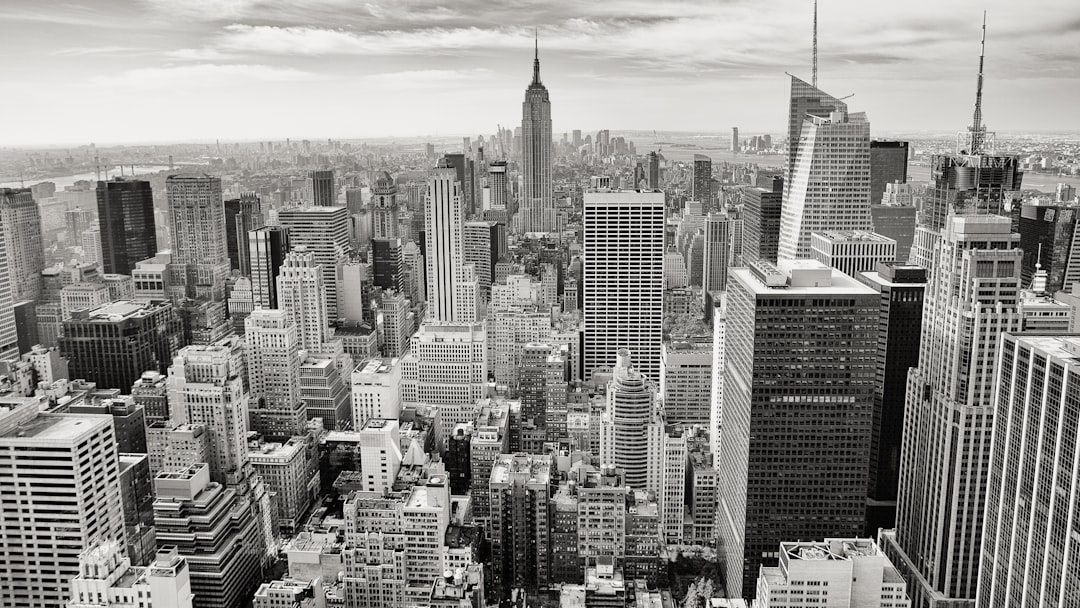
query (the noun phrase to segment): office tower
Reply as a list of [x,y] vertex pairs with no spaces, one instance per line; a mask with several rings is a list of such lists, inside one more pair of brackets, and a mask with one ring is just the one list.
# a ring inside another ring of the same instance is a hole
[[511,588],[522,588],[533,594],[540,590],[546,590],[550,583],[549,530],[549,517],[548,504],[552,489],[553,462],[551,456],[537,456],[526,454],[501,454],[495,461],[491,471],[489,486],[491,509],[490,531],[493,557],[492,578],[502,597],[510,597]]
[[225,280],[230,273],[226,232],[226,224],[220,178],[204,175],[172,175],[166,179],[166,188],[171,223],[172,249],[171,272],[173,276],[170,287],[174,298],[184,298],[222,302],[226,299]]
[[403,258],[406,276],[406,292],[409,298],[415,305],[426,302],[426,296],[427,282],[425,269],[426,263],[420,247],[415,241],[408,241],[403,248]]
[[[400,238],[395,237],[391,238],[376,238],[371,241],[371,253],[373,276],[373,286],[386,290],[402,291],[405,286],[405,265],[403,253],[403,243]],[[342,310],[342,316],[346,316]]]
[[786,178],[787,183],[792,180],[796,165],[797,157],[807,116],[828,118],[834,111],[847,112],[846,104],[816,88],[816,83],[812,85],[792,75],[789,102],[788,149],[788,162]]
[[509,185],[507,179],[507,165],[506,161],[495,161],[490,164],[488,170],[488,187],[490,194],[490,199],[489,208],[492,210],[506,210],[510,196],[509,195]]
[[375,181],[372,191],[372,213],[373,225],[372,234],[373,238],[392,238],[400,236],[398,227],[399,219],[399,207],[397,199],[397,186],[389,172],[383,172]]
[[485,301],[490,300],[491,286],[494,282],[494,271],[496,263],[507,255],[506,225],[494,221],[471,221],[465,223],[463,229],[463,247],[464,263],[473,265],[479,285],[480,291]]
[[537,48],[534,60],[532,81],[526,90],[522,111],[522,171],[524,186],[521,202],[523,232],[548,232],[553,230],[554,208],[552,164],[552,138],[551,107],[548,91],[540,79],[540,67]]
[[976,601],[977,607],[1006,606],[1026,607],[1071,605],[1080,594],[1080,580],[1074,560],[1069,558],[1077,540],[1068,521],[1077,501],[1078,455],[1074,438],[1080,398],[1077,363],[1080,341],[1076,336],[1020,335],[1002,334],[993,428],[982,549],[976,553],[981,563]]
[[471,483],[471,443],[473,432],[472,424],[462,424],[456,426],[451,432],[448,441],[448,447],[444,459],[451,489],[451,494],[460,496],[468,494]]
[[523,348],[530,343],[549,341],[552,333],[551,312],[542,310],[536,304],[528,304],[492,311],[489,327],[493,334],[489,365],[493,372],[496,384],[509,387],[515,391],[519,388]]
[[510,452],[510,406],[505,402],[499,402],[489,399],[483,399],[478,404],[476,417],[472,421],[473,435],[470,444],[470,495],[473,501],[473,514],[476,521],[486,527],[490,524],[492,515],[489,488],[492,469],[501,455]]
[[[152,560],[157,549],[153,525],[152,504],[153,500],[152,477],[149,458],[144,437],[142,453],[118,453],[119,475],[125,534],[125,542],[127,554],[135,564],[145,565]],[[139,431],[145,436],[145,427]],[[146,424],[141,419],[140,424]]]
[[822,542],[780,542],[779,566],[763,566],[757,578],[755,608],[786,608],[804,605],[809,600],[825,605],[873,608],[909,608],[912,604],[904,588],[904,580],[890,561],[871,539],[852,538],[827,538]]
[[156,552],[153,560],[145,567],[132,566],[131,560],[124,555],[122,546],[117,542],[96,542],[79,555],[79,572],[71,581],[71,591],[66,608],[124,608],[130,606],[145,606],[149,608],[194,608],[188,561],[178,553],[177,547],[168,547]]
[[248,455],[252,471],[262,479],[267,490],[273,493],[276,499],[277,513],[276,523],[279,531],[286,535],[298,533],[299,525],[311,506],[313,496],[317,494],[319,483],[318,476],[312,477],[308,470],[308,455],[304,437],[293,437],[283,442],[252,442]]
[[693,162],[692,200],[702,203],[704,209],[711,209],[712,201],[712,159],[705,155],[695,153]]
[[893,239],[896,243],[896,260],[906,263],[909,259],[910,251],[914,239],[917,210],[913,205],[871,205],[871,215],[875,233]]
[[[575,551],[578,555],[577,573],[604,561],[621,565],[625,557],[626,530],[628,490],[620,470],[612,467],[579,466],[570,470],[570,478],[575,484],[577,509],[575,526],[577,531]],[[553,559],[552,568],[556,567],[556,561],[564,561]]]
[[755,187],[747,188],[742,191],[743,223],[744,229],[742,262],[747,265],[754,261],[761,260],[775,263],[777,258],[782,210],[783,182],[782,178],[775,178],[768,187]]
[[360,467],[361,478],[358,491],[383,493],[389,492],[392,488],[402,461],[399,424],[397,419],[370,418],[358,429],[361,469]]
[[1074,248],[1074,239],[1076,235],[1076,209],[1065,205],[1050,205],[1026,203],[1021,206],[1018,228],[1020,239],[1020,247],[1023,251],[1021,271],[1022,286],[1029,287],[1038,268],[1046,272],[1045,292],[1052,293],[1068,289],[1080,276],[1080,267],[1074,259],[1079,254],[1080,243]]
[[710,418],[713,351],[712,341],[673,338],[670,342],[663,343],[661,360],[661,372],[659,378],[659,391],[664,400],[664,406],[667,422],[671,424],[706,425]]
[[729,216],[725,212],[710,213],[706,218],[704,232],[704,262],[702,276],[702,286],[703,292],[713,292],[725,290],[731,251],[731,224]]
[[586,192],[584,198],[583,229],[584,235],[583,300],[584,338],[584,376],[588,379],[597,369],[613,366],[615,352],[624,348],[634,353],[637,370],[653,380],[659,377],[663,304],[664,204],[663,192],[611,192]]
[[260,546],[261,538],[255,506],[248,496],[211,479],[210,467],[203,462],[181,471],[159,473],[154,481],[156,498],[153,506],[159,547],[175,547],[180,556],[187,560],[194,608],[239,608],[250,598],[259,580],[260,558],[266,548]]
[[41,271],[45,268],[44,251],[44,243],[42,239],[40,208],[32,195],[30,189],[1,188],[0,193],[0,222],[3,226],[3,241],[6,257],[13,302],[39,299],[41,292]]
[[300,393],[300,355],[301,343],[293,317],[286,310],[270,309],[256,309],[245,320],[245,343],[250,391],[250,429],[268,437],[289,437],[303,433],[307,419]]
[[398,419],[401,411],[401,392],[402,370],[398,359],[388,360],[372,359],[352,370],[351,381],[352,408],[354,417],[353,428],[362,428],[369,419]]
[[402,373],[402,402],[407,405],[426,404],[438,407],[444,427],[452,429],[458,424],[471,421],[477,399],[485,396],[487,381],[487,363],[486,332],[482,324],[438,323],[424,323],[412,338],[409,350],[401,359]]
[[107,415],[112,418],[117,449],[121,453],[146,453],[146,442],[145,431],[146,423],[143,405],[134,402],[130,396],[116,394],[116,397],[106,397],[96,398],[90,402],[84,401],[80,403],[73,402],[68,405],[67,412],[74,414],[90,414]]
[[403,294],[387,291],[382,294],[379,305],[379,309],[382,319],[382,334],[383,338],[380,346],[381,356],[389,358],[401,357],[407,351],[410,339],[414,331],[414,319],[411,315],[409,303]]
[[718,495],[719,475],[714,456],[710,446],[711,437],[707,428],[703,426],[697,426],[688,430],[686,434],[686,482],[685,486],[686,510],[693,527],[687,530],[686,541],[696,543],[712,543],[716,537],[716,530],[719,502]]
[[[9,258],[5,239],[5,246],[0,248],[0,358],[7,358],[11,356],[17,356],[19,352],[19,341],[14,306],[18,303],[13,297],[15,287],[13,283],[12,270],[9,266]],[[0,194],[7,200],[10,196],[20,200],[27,198],[30,194],[11,194],[21,192],[8,189],[0,189]],[[0,214],[0,232],[8,230]],[[24,202],[17,202],[14,206],[23,206]],[[49,337],[40,337],[44,340],[49,340],[54,343]]]
[[314,170],[309,173],[308,181],[311,191],[309,200],[311,205],[319,207],[325,207],[336,206],[337,202],[337,194],[335,178],[333,170],[329,169],[322,170]]
[[[651,190],[660,189],[660,167],[659,156],[656,151],[650,151],[647,155],[647,178],[648,188]],[[708,201],[702,201],[706,206]]]
[[526,345],[521,352],[520,381],[518,395],[521,402],[522,420],[533,420],[537,429],[545,432],[546,440],[555,441],[566,436],[567,394],[566,362],[555,347],[547,343],[532,343]]
[[881,294],[879,312],[874,404],[868,490],[866,533],[874,533],[877,529],[895,527],[896,501],[899,478],[901,441],[904,424],[905,395],[909,368],[918,367],[926,278],[926,269],[897,263],[879,263],[876,271],[859,273],[856,278]]
[[[337,266],[344,261],[349,250],[349,219],[346,207],[319,207],[296,207],[279,211],[278,218],[280,225],[289,230],[289,245],[293,250],[301,246],[314,255],[315,263],[322,267],[327,316],[329,322],[336,322],[338,318]],[[283,307],[279,301],[278,307]]]
[[[73,244],[79,240],[79,236],[85,230],[90,228],[95,222],[97,216],[93,210],[81,208],[77,206],[73,209],[69,209],[64,212],[66,243]],[[36,196],[34,200],[40,200]]]
[[873,232],[825,230],[811,234],[811,257],[827,266],[831,266],[852,277],[857,277],[859,272],[873,271],[879,262],[896,262],[896,242],[889,238]]
[[728,596],[750,596],[763,558],[784,538],[822,538],[833,535],[859,535],[864,523],[873,404],[880,294],[840,272],[816,262],[800,260],[778,268],[763,262],[730,271],[725,326],[725,371],[719,456],[721,509],[726,515],[718,529],[726,557]]
[[[204,425],[209,434],[210,451],[208,464],[210,477],[217,483],[229,485],[236,483],[243,475],[242,467],[248,462],[246,440],[249,399],[238,370],[227,347],[218,345],[205,346],[193,345],[182,348],[177,354],[168,370],[167,384],[172,424]],[[159,533],[159,544],[164,540]]]
[[664,257],[664,289],[678,289],[687,287],[689,280],[686,268],[685,260],[675,245],[671,245],[665,252]]
[[225,228],[226,232],[227,250],[231,269],[240,270],[241,274],[247,276],[251,274],[250,243],[250,232],[263,227],[265,223],[260,199],[255,192],[241,193],[239,198],[225,200],[223,203],[226,223]]
[[740,145],[739,132],[738,127],[732,127],[731,134],[730,147],[733,153],[736,153],[740,151]]
[[0,483],[5,489],[0,495],[0,527],[4,532],[4,542],[0,549],[0,604],[14,608],[61,608],[66,604],[69,581],[78,574],[78,555],[95,541],[123,543],[124,535],[117,455],[111,419],[103,416],[39,413],[37,400],[27,399],[0,406]]
[[870,126],[864,113],[848,113],[845,107],[827,116],[805,115],[790,177],[785,183],[777,259],[790,260],[811,258],[811,233],[827,230],[873,230],[869,199],[870,173],[869,152]]
[[112,302],[108,287],[102,283],[93,283],[85,282],[68,285],[61,289],[60,297],[62,317],[66,319],[70,317],[75,310],[94,309]]
[[870,144],[870,175],[871,179],[870,194],[870,202],[875,205],[880,204],[887,184],[907,183],[907,170],[909,151],[909,142],[899,141],[872,140]]
[[[901,453],[896,534],[885,543],[886,551],[908,579],[910,595],[917,605],[939,605],[938,602],[975,599],[987,485],[991,433],[994,420],[994,364],[999,333],[1021,331],[1022,317],[1015,298],[1020,288],[1020,263],[1022,255],[1008,218],[995,215],[950,215],[935,247],[928,272],[918,367],[909,372]],[[953,439],[962,433],[962,442]]]
[[428,318],[438,321],[476,322],[478,311],[477,291],[479,287],[473,275],[465,265],[463,235],[464,210],[462,204],[460,187],[451,168],[441,167],[432,171],[428,180],[427,208],[425,215],[425,252],[427,288]]
[[682,430],[666,423],[662,409],[653,406],[645,430],[647,459],[646,464],[647,480],[644,487],[651,495],[656,497],[659,511],[659,533],[663,542],[676,545],[682,544],[685,524],[686,468],[688,457],[686,436]]
[[164,372],[182,344],[182,322],[170,303],[122,301],[108,304],[95,309],[78,310],[63,322],[63,334],[58,340],[58,345],[63,356],[68,359],[71,377],[84,379],[95,383],[99,389],[115,388],[127,391],[148,369]]
[[153,197],[150,181],[114,179],[110,181],[99,181],[96,188],[98,217],[101,230],[101,247],[104,272],[130,275],[138,262],[154,257],[157,250],[157,244]]
[[635,489],[645,489],[647,478],[648,452],[647,427],[656,404],[656,388],[644,375],[631,365],[631,352],[620,348],[607,390],[605,419],[609,422],[602,427],[605,432],[600,455],[602,464],[610,464],[624,472],[626,484]]
[[323,270],[316,260],[315,254],[300,246],[287,254],[277,276],[278,302],[281,309],[287,311],[293,320],[302,349],[314,352],[320,352],[327,340],[329,330],[327,292],[325,288]]
[[135,402],[143,406],[147,425],[161,421],[167,421],[169,417],[169,409],[167,399],[166,376],[156,371],[146,371],[134,382],[129,392]]
[[341,364],[338,359],[328,356],[309,356],[300,366],[300,389],[309,420],[321,417],[323,426],[328,430],[346,430],[351,427],[353,418],[348,383],[343,376],[343,369],[352,365],[351,358],[346,357]]
[[288,229],[280,226],[265,226],[250,232],[248,237],[252,287],[254,302],[257,307],[268,308],[277,308],[277,279],[280,267],[290,249]]

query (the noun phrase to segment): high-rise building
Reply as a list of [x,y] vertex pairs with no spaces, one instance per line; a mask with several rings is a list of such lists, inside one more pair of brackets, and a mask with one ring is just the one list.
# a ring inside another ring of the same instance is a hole
[[1080,255],[1080,243],[1073,244],[1077,236],[1077,208],[1065,205],[1049,205],[1026,203],[1021,206],[1018,229],[1023,257],[1021,272],[1022,286],[1031,287],[1033,277],[1039,268],[1047,273],[1045,290],[1049,293],[1070,289],[1072,283],[1080,279],[1080,267],[1075,258]]
[[338,320],[337,267],[345,260],[350,248],[349,243],[349,219],[347,207],[321,206],[313,207],[296,207],[278,211],[278,218],[280,225],[289,229],[289,245],[293,249],[303,246],[314,255],[315,263],[322,267],[327,316],[330,323]]
[[662,192],[598,191],[585,193],[583,220],[584,228],[583,307],[584,329],[584,377],[589,378],[597,369],[614,366],[615,353],[620,349],[628,349],[634,354],[637,371],[654,380],[659,377],[662,337],[665,200]]
[[[245,474],[243,467],[248,462],[246,437],[248,426],[249,397],[244,388],[240,372],[229,348],[219,345],[191,345],[180,350],[168,370],[168,394],[172,424],[203,425],[209,434],[210,451],[208,465],[209,477],[218,483],[229,485],[237,483]],[[159,543],[164,540],[159,533]]]
[[732,127],[731,133],[730,148],[733,153],[736,153],[740,151],[740,144],[739,131],[738,127]]
[[554,469],[551,456],[537,456],[526,454],[501,454],[495,461],[491,471],[489,486],[491,509],[490,529],[493,557],[493,580],[502,597],[510,597],[511,588],[522,588],[534,593],[549,588],[551,575],[549,545],[550,533],[548,504],[551,495]]
[[814,116],[828,118],[833,111],[847,112],[847,106],[841,101],[825,93],[814,86],[792,75],[789,102],[788,147],[788,169],[786,181],[790,182],[792,178],[807,116]]
[[896,242],[896,259],[901,262],[906,263],[909,259],[911,247],[914,239],[917,211],[915,205],[900,205],[896,204],[884,205],[871,205],[871,215],[874,227],[876,233],[892,239]]
[[397,419],[369,418],[357,431],[359,438],[361,480],[358,490],[383,494],[392,488],[402,461],[399,424]]
[[[649,190],[655,190],[660,188],[660,155],[655,151],[650,151],[647,155],[647,182]],[[705,206],[708,202],[700,201]]]
[[695,425],[706,425],[710,419],[713,352],[713,345],[711,339],[693,340],[673,339],[663,345],[661,363],[661,373],[659,379],[659,391],[664,400],[664,408],[667,422],[672,424]]
[[336,206],[337,202],[337,193],[335,177],[332,169],[324,169],[322,170],[314,170],[310,172],[308,179],[310,190],[310,198],[308,199],[311,205],[321,207]]
[[323,427],[329,430],[346,430],[351,427],[353,418],[348,380],[343,377],[344,370],[351,366],[351,358],[346,358],[339,368],[339,359],[321,356],[309,356],[300,366],[300,388],[308,419],[321,418]]
[[553,160],[552,139],[551,105],[548,91],[540,79],[540,66],[537,49],[534,58],[532,81],[526,90],[522,111],[522,172],[524,184],[520,210],[524,232],[548,232],[554,230],[554,202],[552,164]]
[[309,471],[308,451],[304,437],[293,437],[281,442],[253,442],[248,455],[252,470],[264,483],[267,490],[274,493],[277,510],[276,524],[279,531],[284,534],[295,534],[312,503],[313,497],[317,495],[319,484],[318,474],[312,477]]
[[203,462],[181,471],[159,473],[154,481],[156,498],[153,505],[158,541],[161,547],[175,547],[188,564],[194,608],[238,608],[248,602],[259,582],[260,559],[266,548],[262,546],[256,509],[248,496],[211,479],[210,467]]
[[125,608],[129,606],[144,606],[148,608],[193,608],[194,595],[191,590],[190,573],[187,560],[181,556],[174,545],[158,551],[147,567],[132,567],[132,561],[124,555],[122,545],[115,542],[96,542],[79,555],[79,572],[71,581],[71,591],[67,608]]
[[876,379],[869,475],[866,531],[871,534],[880,528],[891,528],[895,527],[896,499],[899,480],[901,439],[904,423],[905,394],[909,369],[918,366],[926,275],[926,269],[894,263],[880,263],[876,271],[859,273],[855,278],[881,293],[879,312]]
[[470,443],[470,495],[473,501],[474,520],[486,527],[492,519],[489,482],[494,465],[501,455],[510,453],[510,407],[504,402],[500,403],[489,399],[484,399],[479,402],[475,419],[471,421],[473,429],[472,441]]
[[155,226],[153,195],[150,182],[138,180],[125,180],[117,178],[109,181],[98,181],[96,190],[99,224],[101,228],[101,247],[104,272],[131,275],[138,262],[154,257],[157,251],[156,224]]
[[870,173],[869,150],[870,126],[864,113],[848,113],[845,106],[827,116],[805,115],[789,179],[785,183],[777,259],[786,260],[811,258],[811,233],[829,230],[873,230],[869,199]]
[[431,172],[428,182],[427,208],[425,215],[425,252],[427,288],[428,318],[440,321],[475,322],[478,314],[478,287],[473,270],[466,266],[464,256],[463,228],[464,216],[460,186],[452,169],[448,167],[441,167]]
[[167,178],[166,187],[171,223],[172,249],[170,290],[175,301],[185,298],[222,302],[226,300],[225,281],[230,273],[224,208],[220,178],[204,175],[172,175]]
[[816,261],[799,260],[777,267],[764,262],[730,271],[725,328],[725,372],[719,452],[721,521],[718,534],[726,559],[728,596],[745,598],[752,594],[762,560],[785,538],[822,538],[834,535],[853,536],[863,533],[874,392],[880,294],[845,275]]
[[692,200],[702,203],[704,209],[712,209],[712,159],[705,155],[695,153],[693,162]]
[[169,302],[147,302],[119,301],[93,309],[78,310],[63,322],[63,334],[57,341],[62,354],[69,362],[69,372],[73,378],[81,378],[95,383],[99,389],[115,388],[127,391],[148,369],[164,373],[181,345],[183,332],[182,322]]
[[645,489],[647,480],[649,446],[647,440],[647,427],[656,406],[657,395],[656,386],[632,365],[630,352],[624,348],[618,352],[610,383],[607,390],[607,403],[605,415],[608,424],[603,424],[605,435],[602,441],[600,458],[602,464],[610,464],[623,471],[627,485],[635,489]]
[[372,194],[372,215],[373,225],[372,234],[373,238],[392,238],[400,236],[399,229],[399,207],[397,199],[397,186],[389,172],[383,172],[375,181]]
[[398,359],[387,360],[373,359],[356,367],[351,376],[352,409],[354,417],[353,428],[362,428],[367,421],[374,418],[383,419],[399,419],[401,408],[401,367]]
[[[403,253],[403,243],[401,239],[396,237],[376,238],[371,240],[371,254],[373,277],[373,285],[384,290],[402,291],[405,286],[405,265]],[[347,311],[342,311],[342,316],[347,316]]]
[[567,396],[567,363],[555,347],[547,343],[531,343],[522,348],[520,359],[519,389],[518,394],[521,404],[522,419],[533,421],[537,429],[544,432],[546,440],[555,441],[566,436]]
[[329,330],[327,292],[325,288],[323,269],[316,260],[315,254],[300,245],[287,255],[281,267],[277,278],[278,302],[281,309],[287,311],[292,318],[302,348],[312,352],[320,352],[327,341]]
[[873,232],[824,230],[811,234],[811,257],[852,277],[857,277],[858,273],[875,270],[879,262],[896,262],[896,242],[889,238]]
[[272,309],[256,309],[245,319],[245,344],[250,392],[250,429],[268,437],[285,438],[302,434],[307,421],[305,408],[300,395],[300,355],[301,343],[293,317],[286,310]]
[[507,255],[506,225],[493,221],[469,221],[464,224],[463,233],[463,246],[464,264],[473,264],[481,293],[485,301],[490,300],[491,286],[494,282],[494,272],[496,263]]
[[493,210],[506,210],[510,196],[509,189],[509,184],[507,180],[507,165],[506,161],[496,161],[489,164],[488,174],[489,204],[487,208]]
[[904,580],[890,561],[871,539],[851,537],[847,538],[827,538],[822,542],[780,542],[779,566],[763,566],[757,580],[754,608],[792,608],[812,602],[830,606],[842,606],[866,608],[909,608],[912,604],[904,588]]
[[265,225],[261,202],[257,194],[250,192],[241,194],[239,198],[225,200],[223,204],[225,211],[227,247],[231,270],[240,270],[242,275],[249,276],[251,272],[250,245],[250,231],[259,229]]
[[912,600],[919,606],[938,606],[975,599],[990,468],[990,444],[994,421],[994,372],[999,333],[1021,331],[1022,316],[1017,299],[1020,288],[1021,254],[1009,218],[996,215],[949,215],[942,231],[931,235],[938,241],[932,252],[925,295],[919,365],[909,372],[900,463],[896,534],[886,540],[885,550],[907,579]]
[[40,413],[38,400],[8,401],[0,409],[0,483],[5,489],[0,495],[0,521],[4,542],[0,549],[0,604],[14,608],[63,608],[68,598],[69,581],[79,573],[79,555],[96,541],[123,543],[124,533],[117,455],[111,418],[105,416]]
[[1075,336],[1028,335],[1002,334],[991,448],[982,549],[975,553],[980,565],[976,605],[982,608],[1013,606],[1020,608],[1071,605],[1080,595],[1080,582],[1075,561],[1069,558],[1078,541],[1068,520],[1078,500],[1079,455],[1075,440],[1076,421],[1080,413],[1080,389],[1078,360],[1080,339]]
[[45,266],[41,213],[38,204],[33,197],[30,189],[19,189],[1,188],[0,193],[0,222],[3,226],[3,240],[6,256],[13,302],[36,300],[40,297],[42,286],[41,272]]
[[277,279],[281,265],[290,249],[288,229],[280,226],[265,226],[250,232],[248,236],[250,265],[253,296],[255,306],[265,308],[278,308]]
[[870,144],[870,175],[871,179],[870,194],[870,202],[875,205],[881,204],[886,184],[907,183],[908,169],[909,142],[899,141],[873,140]]
[[726,290],[727,275],[732,247],[731,242],[731,234],[732,228],[729,216],[725,212],[711,213],[706,217],[704,231],[704,262],[702,276],[702,293]]
[[747,265],[758,260],[775,263],[777,258],[782,210],[783,180],[777,177],[771,188],[753,187],[744,189],[742,195],[743,211],[742,215],[744,230],[742,253],[742,262]]

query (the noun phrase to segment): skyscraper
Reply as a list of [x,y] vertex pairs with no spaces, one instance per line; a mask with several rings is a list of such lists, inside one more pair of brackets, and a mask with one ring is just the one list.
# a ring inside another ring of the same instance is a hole
[[742,257],[744,266],[759,260],[775,263],[777,258],[782,210],[783,178],[772,180],[771,187],[752,187],[744,189],[742,193],[744,235]]
[[265,309],[256,309],[245,320],[245,344],[250,392],[250,415],[251,429],[271,438],[289,437],[302,434],[306,421],[306,413],[300,393],[301,342],[292,316],[287,310]]
[[426,267],[428,314],[432,320],[474,322],[478,313],[478,286],[471,267],[466,267],[464,256],[463,227],[464,216],[460,188],[454,171],[447,166],[432,170],[428,180],[427,208],[425,213]]
[[583,289],[584,345],[584,376],[588,379],[598,368],[614,366],[616,352],[624,347],[634,354],[637,370],[655,381],[659,377],[662,336],[665,200],[662,192],[598,191],[585,193],[583,219],[584,244]]
[[260,199],[254,192],[240,194],[240,198],[224,200],[227,247],[231,268],[246,276],[250,275],[251,271],[249,232],[260,228],[265,225]]
[[44,255],[44,243],[42,239],[40,207],[33,197],[30,189],[16,189],[2,188],[0,192],[0,221],[3,225],[3,241],[6,252],[13,302],[38,299],[41,292],[41,271],[45,268]]
[[1021,331],[1022,317],[1018,304],[1021,253],[1008,218],[995,215],[950,215],[933,251],[926,290],[918,367],[909,371],[899,474],[896,535],[887,540],[885,549],[907,580],[911,597],[918,606],[975,599],[989,470],[991,433],[994,425],[994,364],[999,333]]
[[324,286],[322,268],[316,262],[315,255],[303,247],[297,247],[286,256],[277,279],[278,295],[278,303],[281,309],[287,311],[292,318],[302,348],[312,352],[320,352],[327,341],[329,332],[327,292]]
[[336,206],[337,193],[336,188],[336,184],[333,170],[329,169],[311,171],[309,175],[309,180],[311,191],[310,204],[314,206],[326,207],[327,206]]
[[249,258],[253,296],[255,306],[265,308],[277,308],[277,278],[285,258],[290,249],[288,228],[280,226],[265,226],[249,232]]
[[845,106],[824,117],[807,113],[801,127],[797,149],[789,179],[785,184],[778,251],[778,260],[806,259],[811,257],[811,233],[826,230],[873,230],[869,199],[870,173],[869,155],[870,125],[863,113],[848,113]]
[[398,224],[399,220],[399,206],[397,198],[397,186],[392,176],[384,171],[375,181],[372,194],[372,218],[373,222],[372,237],[376,239],[383,238],[392,238],[400,236]]
[[873,140],[870,144],[870,175],[871,179],[870,194],[870,200],[873,205],[880,205],[887,184],[907,182],[908,168],[909,142],[899,141]]
[[712,195],[712,165],[711,158],[705,155],[695,153],[693,162],[692,200],[702,203],[703,209],[711,209]]
[[507,165],[506,161],[496,161],[491,163],[488,169],[488,186],[490,194],[490,199],[489,208],[492,210],[506,210],[510,196],[509,189],[509,185],[507,181]]
[[167,196],[172,225],[173,252],[170,266],[172,277],[170,288],[174,299],[186,298],[219,302],[225,302],[225,280],[230,273],[226,233],[226,225],[220,178],[204,175],[170,175],[166,181]]
[[489,484],[491,507],[491,521],[490,528],[493,556],[493,579],[503,597],[509,597],[512,588],[524,588],[534,593],[549,586],[551,573],[549,547],[550,534],[548,504],[552,489],[553,462],[551,456],[535,456],[527,454],[501,454],[492,467]]
[[703,292],[714,292],[726,289],[728,269],[731,251],[731,224],[728,215],[723,211],[711,213],[706,217],[704,232],[704,259],[702,285]]
[[69,581],[78,574],[79,554],[95,541],[123,543],[123,515],[115,439],[111,418],[106,416],[40,413],[37,399],[0,406],[0,483],[5,489],[0,495],[0,525],[4,541],[0,548],[0,605],[21,608],[63,608],[68,598]]
[[855,537],[863,531],[874,392],[879,294],[838,271],[813,261],[800,260],[777,267],[764,262],[732,270],[727,294],[722,419],[719,454],[721,520],[718,535],[727,567],[727,592],[730,597],[750,597],[763,559],[785,538]]
[[130,275],[138,262],[154,257],[157,251],[157,244],[152,187],[148,181],[116,179],[109,181],[98,181],[96,190],[99,224],[101,228],[101,247],[104,272]]
[[553,230],[554,208],[552,177],[552,135],[551,106],[548,91],[541,81],[537,46],[534,60],[532,81],[526,90],[522,113],[522,173],[525,180],[520,212],[523,216],[524,232],[547,232]]
[[338,309],[337,268],[345,259],[350,249],[349,240],[349,219],[347,207],[323,206],[310,206],[285,209],[278,212],[278,219],[281,226],[289,229],[289,245],[294,249],[303,246],[314,255],[315,262],[322,266],[323,284],[326,294],[327,317],[332,323],[338,319]]
[[[660,165],[659,154],[655,151],[650,151],[647,155],[647,174],[648,188],[654,190],[660,188]],[[707,204],[705,201],[703,205]]]
[[463,251],[465,263],[473,265],[479,285],[480,291],[485,301],[490,300],[491,287],[494,282],[494,274],[495,266],[499,259],[507,255],[506,226],[495,221],[478,221],[465,222],[463,230]]
[[602,464],[611,464],[625,473],[625,483],[632,488],[641,490],[646,488],[648,469],[649,445],[647,439],[647,427],[656,404],[657,396],[656,386],[632,366],[631,353],[626,349],[619,349],[607,392],[606,419],[610,422],[603,427],[611,432],[606,436],[602,442],[600,457]]
[[1071,605],[1080,595],[1080,573],[1074,555],[1078,541],[1069,520],[1077,505],[1080,455],[1076,443],[1076,420],[1080,415],[1079,338],[1072,336],[1002,334],[999,361],[1000,382],[995,399],[994,426],[990,456],[983,549],[975,554],[981,562],[976,605],[980,608],[1007,606],[1021,608]]
[[816,88],[816,81],[813,85],[791,75],[791,82],[789,102],[788,149],[788,172],[786,181],[791,182],[805,122],[807,116],[828,117],[834,111],[847,112],[846,104]]

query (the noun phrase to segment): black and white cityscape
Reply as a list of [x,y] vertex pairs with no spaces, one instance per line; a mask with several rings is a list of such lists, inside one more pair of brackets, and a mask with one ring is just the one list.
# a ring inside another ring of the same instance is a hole
[[0,79],[7,85],[0,109],[0,608],[1080,608],[1080,117],[1080,6],[1072,0],[988,1],[986,6],[813,0],[438,2],[434,0],[6,0],[0,8]]

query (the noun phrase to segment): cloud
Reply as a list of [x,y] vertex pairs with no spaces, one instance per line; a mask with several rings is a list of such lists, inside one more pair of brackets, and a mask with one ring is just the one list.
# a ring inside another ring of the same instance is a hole
[[78,47],[59,49],[49,53],[54,56],[66,56],[73,57],[78,56],[101,55],[121,55],[142,54],[153,50],[148,47],[118,46],[105,46],[101,47]]
[[479,83],[497,83],[497,74],[491,70],[483,68],[456,70],[414,70],[373,74],[362,77],[357,81],[363,85],[391,90],[414,89],[425,89],[436,88],[445,89],[454,85],[460,85],[472,87]]
[[291,68],[286,68],[257,64],[190,64],[171,66],[140,68],[129,70],[116,74],[97,77],[91,81],[90,86],[123,86],[142,89],[157,89],[165,87],[172,87],[180,90],[205,87],[213,87],[245,81],[252,82],[302,82],[322,79],[320,75]]

